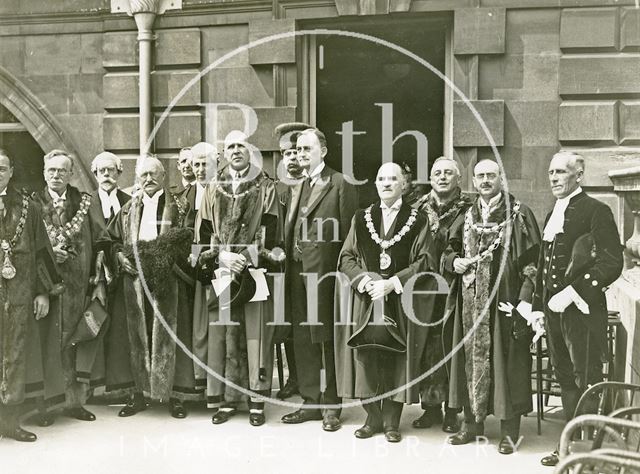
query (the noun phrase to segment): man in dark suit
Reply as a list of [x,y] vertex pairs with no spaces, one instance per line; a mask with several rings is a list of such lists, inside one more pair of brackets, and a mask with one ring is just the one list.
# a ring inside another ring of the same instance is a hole
[[177,162],[177,168],[181,177],[180,183],[171,186],[170,191],[175,194],[179,193],[192,186],[196,180],[191,164],[192,160],[192,147],[185,147],[180,150]]
[[[357,190],[342,174],[325,165],[324,160],[327,153],[326,138],[320,130],[313,128],[301,132],[296,143],[299,164],[308,170],[306,179],[293,188],[285,220],[285,239],[289,284],[294,346],[299,390],[304,401],[303,408],[283,416],[282,422],[293,424],[313,420],[323,420],[323,430],[336,432],[340,427],[340,409],[336,406],[340,401],[337,395],[333,343],[333,320],[334,316],[333,295],[335,280],[326,275],[336,271],[338,256],[357,206]],[[333,405],[322,413],[318,404]],[[315,405],[308,409],[304,405]]]
[[[533,310],[541,319],[544,313],[544,322],[554,372],[560,386],[563,408],[567,422],[573,418],[578,400],[587,387],[602,380],[602,362],[608,353],[606,335],[608,314],[605,296],[606,287],[616,280],[621,272],[623,263],[622,248],[613,214],[608,206],[584,193],[580,186],[584,173],[584,158],[574,152],[560,151],[553,157],[549,167],[549,178],[552,192],[557,200],[551,213],[547,214],[539,260],[536,287],[533,303]],[[575,246],[579,240],[590,239],[590,251],[580,257],[575,255]],[[543,465],[552,466],[558,463],[557,451],[541,459]]]
[[205,193],[205,189],[213,174],[215,174],[217,162],[219,154],[216,148],[211,144],[204,142],[199,142],[191,148],[191,152],[190,167],[195,178],[194,182],[187,186],[179,193],[190,205],[190,211],[187,216],[185,224],[188,227],[193,228],[195,224],[195,219]]

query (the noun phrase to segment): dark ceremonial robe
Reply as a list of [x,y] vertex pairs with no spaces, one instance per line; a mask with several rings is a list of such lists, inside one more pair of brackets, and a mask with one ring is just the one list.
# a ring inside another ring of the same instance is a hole
[[[57,265],[65,287],[64,292],[50,301],[49,317],[57,321],[57,325],[49,335],[49,342],[57,341],[59,345],[57,353],[48,355],[47,360],[46,377],[54,377],[65,381],[68,406],[77,406],[85,403],[88,387],[104,384],[104,368],[101,363],[102,357],[98,358],[97,365],[91,368],[90,373],[78,373],[76,369],[76,347],[70,345],[70,341],[89,301],[92,289],[91,279],[95,274],[95,260],[97,253],[96,243],[104,227],[103,215],[96,216],[91,213],[90,208],[82,220],[79,231],[65,244],[69,249],[69,256],[65,262]],[[73,186],[67,186],[63,213],[59,215],[46,187],[39,195],[44,222],[58,228],[71,222],[80,209],[84,195],[91,199],[89,194],[83,193]],[[49,234],[52,248],[58,245]]]
[[[564,215],[563,233],[557,234],[553,242],[543,242],[538,265],[537,283],[533,306],[533,311],[543,311],[548,318],[560,317],[557,313],[552,313],[547,306],[549,298],[571,285],[589,306],[590,315],[585,315],[572,303],[563,314],[580,322],[588,328],[594,348],[606,358],[608,351],[606,338],[608,313],[605,295],[606,288],[619,277],[623,266],[623,249],[611,209],[605,204],[582,192],[570,199]],[[584,256],[585,265],[581,265],[576,260],[574,268],[568,268],[572,258],[572,250],[576,240],[588,233],[593,240],[592,257]],[[549,212],[545,220],[545,226],[551,216]]]
[[[429,219],[429,226],[433,240],[432,249],[435,258],[438,265],[440,274],[445,277],[449,286],[449,294],[436,294],[433,312],[433,326],[429,328],[429,333],[423,357],[423,371],[427,371],[442,361],[445,356],[450,353],[453,334],[453,316],[455,309],[455,298],[450,299],[448,295],[457,293],[457,281],[456,274],[449,272],[441,266],[441,257],[448,244],[448,234],[450,229],[463,221],[465,212],[471,206],[471,199],[457,188],[451,201],[442,205],[438,203],[432,192],[425,195],[412,205],[425,213]],[[423,380],[421,399],[422,403],[432,405],[448,400],[450,362],[435,371]]]
[[[229,381],[248,389],[265,392],[271,389],[273,361],[273,339],[284,326],[274,326],[274,298],[283,303],[283,288],[278,286],[280,293],[276,298],[273,277],[266,276],[270,294],[266,301],[251,302],[231,308],[231,320],[237,324],[211,325],[221,320],[218,304],[209,310],[205,304],[199,315],[195,314],[194,326],[199,334],[194,334],[194,344],[197,349],[196,354],[208,367]],[[232,178],[225,169],[219,176],[218,182],[211,183],[206,189],[199,213],[200,222],[199,243],[212,246],[207,265],[216,267],[214,261],[221,249],[227,247],[229,251],[243,254],[254,267],[277,271],[260,258],[256,263],[246,245],[255,245],[257,249],[271,250],[282,242],[282,235],[279,203],[275,183],[261,170],[255,179],[241,182],[234,195],[231,183]],[[207,373],[207,401],[209,407],[218,407],[223,401],[236,402],[246,399],[244,395]],[[215,293],[209,288],[209,300],[217,300]],[[253,167],[248,173],[257,171]]]
[[[373,241],[365,222],[365,210],[358,210],[353,218],[351,228],[345,240],[339,259],[338,269],[349,278],[350,290],[337,282],[335,335],[336,371],[338,395],[347,398],[368,398],[378,394],[377,386],[383,382],[392,390],[399,389],[391,397],[395,402],[414,403],[419,401],[419,383],[407,385],[416,380],[422,373],[421,359],[424,351],[428,328],[417,324],[408,318],[401,304],[401,296],[392,291],[386,298],[384,314],[393,314],[402,338],[406,341],[407,352],[393,355],[393,369],[391,374],[384,374],[392,380],[379,381],[378,368],[368,360],[369,351],[378,351],[383,349],[349,347],[348,342],[353,335],[363,331],[368,322],[373,321],[371,299],[366,292],[362,293],[357,290],[358,285],[367,272],[372,279],[380,279],[383,273],[388,278],[396,275],[404,286],[410,278],[422,272],[437,272],[437,262],[431,248],[433,242],[426,216],[418,212],[415,222],[401,240],[385,251],[391,258],[391,268],[380,270],[380,246]],[[371,206],[371,218],[377,233],[384,239],[390,239],[400,231],[410,217],[412,208],[404,202],[385,237],[382,233],[382,212],[378,201]],[[422,323],[427,324],[431,321],[434,295],[415,295],[412,299],[415,317]],[[415,289],[435,291],[437,285],[432,277],[422,277],[416,284]],[[343,305],[340,296],[340,291],[348,291],[348,296]],[[353,321],[354,325],[342,324]]]
[[[513,213],[515,198],[510,195],[510,208],[507,212],[503,193],[498,205],[489,214],[488,225],[501,223],[512,215],[510,245],[500,280],[496,280],[505,254],[503,240],[492,255],[473,265],[459,279],[454,323],[453,346],[454,353],[451,365],[449,406],[455,408],[469,405],[477,422],[482,422],[488,414],[493,414],[500,419],[506,420],[531,411],[532,407],[530,374],[531,362],[529,347],[533,333],[527,330],[527,321],[514,311],[512,318],[497,310],[498,302],[511,303],[515,306],[522,300],[530,302],[532,298],[531,269],[536,263],[540,244],[540,233],[533,212],[522,203],[518,212]],[[494,242],[498,234],[497,229],[481,234],[472,230],[465,236],[464,220],[450,230],[449,244],[443,256],[443,265],[449,272],[453,272],[453,260],[458,257],[472,257],[486,249]],[[470,216],[472,222],[482,224],[479,196],[464,217]],[[472,331],[466,342],[462,340]],[[509,230],[505,225],[505,236]]]
[[[101,231],[106,231],[107,226],[112,219],[115,218],[115,212],[109,219],[105,219],[102,211],[102,207],[98,190],[96,190],[91,193],[92,202],[91,200],[90,212],[93,221],[99,224],[102,222]],[[131,199],[131,196],[122,190],[118,188],[116,192],[117,192],[117,198],[119,202],[121,207],[127,202]],[[100,238],[97,240],[101,240]]]
[[[192,358],[181,349],[176,348],[175,335],[189,350],[191,346],[192,330],[193,280],[174,264],[166,279],[162,293],[154,291],[151,295],[158,309],[156,314],[141,282],[141,275],[133,276],[121,270],[117,261],[117,253],[137,242],[143,209],[142,192],[128,201],[108,227],[108,237],[111,247],[112,265],[116,270],[117,278],[114,282],[116,294],[112,301],[111,310],[112,320],[106,342],[107,390],[119,389],[128,392],[143,392],[155,400],[166,401],[170,398],[182,400],[198,400],[202,395],[196,390]],[[166,190],[159,198],[157,215],[158,235],[162,235],[172,228],[183,226],[188,209],[187,203]],[[161,315],[167,327],[159,320]]]
[[[56,326],[55,318],[50,315],[39,321],[35,320],[33,309],[34,298],[38,295],[49,294],[60,281],[39,206],[32,198],[28,197],[28,208],[25,224],[22,232],[11,251],[10,260],[16,271],[15,277],[8,280],[0,276],[0,404],[7,405],[21,404],[26,398],[43,396],[53,403],[64,402],[64,387],[61,379],[45,380],[43,370],[43,355],[47,353],[46,341],[45,337],[51,326]],[[14,238],[23,208],[23,193],[9,186],[3,200],[6,213],[3,217],[0,213],[0,239],[10,241]],[[0,269],[4,259],[4,252],[0,251]],[[53,348],[59,350],[59,344]]]

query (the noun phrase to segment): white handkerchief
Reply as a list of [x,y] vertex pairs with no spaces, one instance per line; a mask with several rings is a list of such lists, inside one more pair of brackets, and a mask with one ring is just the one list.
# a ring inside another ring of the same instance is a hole
[[254,295],[249,302],[254,302],[263,301],[267,300],[270,294],[265,276],[266,269],[258,268],[260,269],[249,268],[249,273],[254,280],[256,285],[256,290]]
[[216,278],[212,280],[212,286],[215,292],[218,297],[228,288],[232,281],[233,274],[229,269],[225,268],[218,268],[213,272]]

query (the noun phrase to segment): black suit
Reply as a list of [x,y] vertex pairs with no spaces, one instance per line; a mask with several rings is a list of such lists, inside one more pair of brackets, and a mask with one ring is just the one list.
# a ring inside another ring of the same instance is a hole
[[[608,314],[605,295],[606,288],[617,279],[621,272],[623,263],[622,248],[616,225],[610,207],[582,192],[570,199],[564,215],[563,233],[557,234],[552,242],[543,242],[539,257],[537,280],[533,304],[533,311],[544,311],[549,350],[556,377],[561,387],[563,406],[567,420],[572,418],[579,398],[588,385],[602,381],[602,361],[607,354],[607,344],[606,335]],[[548,306],[549,299],[570,285],[589,306],[589,314],[585,315],[573,303],[562,313],[552,312]],[[569,268],[576,240],[588,233],[593,240],[594,246],[589,262],[581,268]],[[545,223],[549,220],[551,213],[547,217]]]
[[[309,287],[309,291],[317,291],[317,320],[319,324],[305,325],[308,319],[307,304],[307,283],[301,273],[312,274],[319,279],[331,272],[336,272],[338,256],[347,233],[358,202],[356,188],[345,180],[343,175],[325,166],[316,182],[310,187],[309,179],[291,188],[292,198],[288,203],[285,226],[286,251],[287,294],[293,326],[293,338],[299,388],[305,404],[334,404],[339,402],[336,387],[333,341],[334,297],[334,278],[326,278],[318,284]],[[325,374],[326,388],[321,387],[321,369]],[[331,410],[335,413],[340,410]]]

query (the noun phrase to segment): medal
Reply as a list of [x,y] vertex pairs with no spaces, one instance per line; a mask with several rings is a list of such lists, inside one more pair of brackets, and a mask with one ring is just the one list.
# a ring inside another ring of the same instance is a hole
[[379,259],[380,257],[380,268],[381,270],[385,270],[389,268],[391,264],[391,258],[389,254],[388,254],[383,250],[380,254]]
[[4,253],[4,259],[0,273],[4,279],[9,280],[14,278],[16,274],[16,270],[11,261],[9,256],[11,247],[9,243],[4,239],[1,244],[1,247]]

